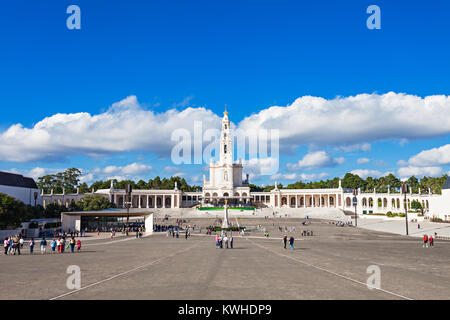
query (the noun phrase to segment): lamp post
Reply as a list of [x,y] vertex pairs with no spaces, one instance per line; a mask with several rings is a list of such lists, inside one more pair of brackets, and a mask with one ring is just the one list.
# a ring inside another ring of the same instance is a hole
[[357,197],[356,197],[358,194],[358,189],[355,188],[353,191],[353,205],[355,208],[355,227],[357,227]]
[[404,183],[403,185],[402,183],[402,193],[404,193],[404,199],[405,215],[406,231],[406,235],[410,234],[409,233],[408,230],[408,224],[407,207],[407,199],[408,185]]

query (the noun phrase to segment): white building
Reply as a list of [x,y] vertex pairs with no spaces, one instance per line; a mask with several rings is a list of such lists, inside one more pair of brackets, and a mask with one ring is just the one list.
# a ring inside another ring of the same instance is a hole
[[35,182],[32,178],[24,177],[18,174],[3,172],[0,171],[0,193],[6,194],[11,196],[22,202],[27,205],[37,205],[42,204],[42,200],[37,186]]
[[218,162],[214,163],[212,159],[209,168],[209,181],[204,174],[203,178],[204,184],[202,192],[202,200],[203,205],[210,203],[218,203],[226,199],[233,203],[247,203],[250,198],[250,189],[248,186],[248,177],[246,181],[242,180],[243,176],[242,172],[243,168],[242,162],[236,163],[233,162],[233,153],[232,136],[230,128],[230,123],[227,110],[225,111],[222,121],[222,126],[220,142],[220,158]]

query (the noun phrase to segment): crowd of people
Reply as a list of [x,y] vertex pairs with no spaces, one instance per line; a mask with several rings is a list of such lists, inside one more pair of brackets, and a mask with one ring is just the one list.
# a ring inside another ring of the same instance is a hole
[[[74,235],[66,241],[66,236],[55,238],[50,242],[51,253],[64,253],[65,249],[70,250],[73,254],[75,251],[75,247],[77,252],[81,251],[81,239],[75,240]],[[21,255],[21,248],[22,250],[25,243],[24,237],[20,235],[8,237],[4,238],[4,255]],[[44,236],[40,241],[40,250],[41,254],[45,254],[47,250],[47,246],[48,242]],[[30,254],[34,254],[34,248],[36,244],[34,238],[32,238],[26,242],[28,242],[29,250]]]
[[229,237],[228,238],[227,232],[223,231],[218,235],[216,235],[215,239],[216,247],[221,249],[225,247],[226,249],[230,248],[233,249],[234,239],[231,233]]

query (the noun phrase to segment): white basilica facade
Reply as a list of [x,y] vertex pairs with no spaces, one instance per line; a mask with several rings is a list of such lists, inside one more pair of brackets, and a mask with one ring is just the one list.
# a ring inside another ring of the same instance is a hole
[[[338,188],[320,189],[279,189],[275,182],[275,188],[269,192],[251,192],[248,183],[248,177],[243,181],[243,168],[242,161],[233,162],[233,150],[232,137],[228,115],[225,110],[223,120],[220,141],[220,157],[218,162],[211,161],[209,167],[209,177],[203,176],[203,187],[201,192],[184,192],[178,189],[177,185],[171,190],[133,190],[131,208],[159,209],[192,208],[199,206],[205,207],[212,206],[222,206],[226,199],[231,206],[254,206],[258,208],[288,208],[292,210],[298,210],[316,208],[335,208],[345,211],[354,211],[352,190],[342,188],[340,180]],[[444,220],[450,220],[450,177],[445,185],[441,195],[433,194],[428,190],[419,194],[383,193],[359,193],[356,197],[356,208],[359,214],[395,212],[404,212],[405,205],[409,210],[414,199],[419,201],[424,209],[425,215],[440,217]],[[51,203],[68,206],[73,201],[77,201],[89,194],[52,194],[40,194],[44,207]],[[115,189],[112,183],[110,189],[92,190],[91,194],[99,194],[106,197],[119,208],[125,208],[125,189]]]

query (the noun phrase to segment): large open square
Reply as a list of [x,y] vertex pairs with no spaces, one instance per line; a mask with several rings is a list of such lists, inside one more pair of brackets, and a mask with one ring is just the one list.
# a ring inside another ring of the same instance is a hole
[[[186,223],[203,226],[202,235],[195,232],[186,240],[182,232],[179,238],[168,237],[166,233],[156,233],[138,240],[133,235],[84,241],[81,253],[46,254],[30,254],[25,246],[22,256],[1,256],[0,265],[1,270],[11,270],[1,279],[2,289],[0,299],[335,299],[449,299],[450,269],[447,258],[450,252],[450,243],[439,239],[433,248],[423,248],[420,239],[351,227],[339,227],[324,220],[312,220],[310,225],[304,227],[299,219],[247,219],[239,219],[239,223],[248,227],[260,225],[269,232],[269,239],[265,238],[263,230],[248,232],[243,236],[234,235],[234,249],[218,249],[215,245],[215,236],[204,235],[204,227],[210,225],[213,219],[192,219]],[[72,290],[67,289],[66,282],[70,275],[65,272],[70,264],[81,268],[81,289]],[[371,274],[367,273],[368,266],[379,266],[381,273],[381,289],[368,289],[366,282]],[[295,237],[295,250],[284,249],[282,241],[284,234]],[[279,227],[295,227],[295,231],[279,232]],[[301,236],[301,230],[313,230],[313,236]]]

